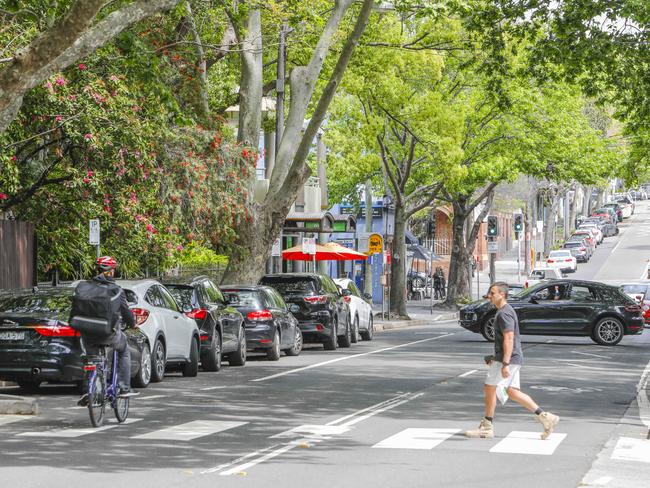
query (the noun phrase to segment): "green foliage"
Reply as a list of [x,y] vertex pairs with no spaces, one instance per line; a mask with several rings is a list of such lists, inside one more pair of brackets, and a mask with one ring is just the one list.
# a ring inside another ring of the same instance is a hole
[[227,264],[228,260],[227,256],[217,254],[210,248],[196,242],[192,242],[180,251],[178,257],[178,263],[184,267],[182,268],[204,269],[218,266],[225,267]]

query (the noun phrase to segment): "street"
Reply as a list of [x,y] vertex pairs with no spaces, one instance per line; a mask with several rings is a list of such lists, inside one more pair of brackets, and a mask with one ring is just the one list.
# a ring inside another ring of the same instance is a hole
[[[637,407],[637,389],[649,373],[650,334],[626,337],[617,347],[596,346],[589,338],[523,336],[525,362],[521,386],[544,408],[561,415],[562,421],[548,441],[537,439],[541,428],[532,415],[511,402],[497,408],[494,439],[469,440],[462,435],[465,430],[476,427],[482,415],[483,356],[493,347],[480,336],[460,328],[455,321],[435,321],[447,317],[432,315],[430,324],[381,333],[371,342],[361,342],[351,349],[328,352],[312,345],[298,357],[284,357],[277,363],[253,355],[244,368],[226,367],[219,374],[202,372],[193,379],[169,372],[163,383],[151,385],[132,401],[130,417],[125,426],[112,422],[97,430],[90,427],[86,408],[76,407],[76,392],[65,386],[43,386],[37,396],[43,412],[37,417],[0,416],[1,476],[4,486],[53,487],[79,486],[82,481],[97,486],[117,485],[148,487],[191,486],[276,486],[343,487],[446,486],[471,487],[484,485],[546,487],[604,486],[646,486],[649,463],[647,445],[635,445],[648,434],[647,392],[641,391]],[[589,264],[582,265],[574,278],[638,279],[644,265],[649,208],[644,204],[622,228],[620,236],[605,241]],[[0,389],[1,393],[21,393],[17,387]]]

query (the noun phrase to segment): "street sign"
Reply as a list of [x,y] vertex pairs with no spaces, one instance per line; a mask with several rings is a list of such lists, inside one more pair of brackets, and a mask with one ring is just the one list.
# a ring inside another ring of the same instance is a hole
[[100,245],[100,219],[91,219],[89,222],[89,244],[94,245]]
[[316,239],[312,237],[310,238],[303,238],[302,241],[302,252],[305,254],[315,255],[316,253]]
[[273,257],[277,257],[281,256],[281,242],[280,238],[279,238],[274,241],[271,254]]
[[380,254],[383,250],[383,237],[379,234],[371,234],[368,239],[368,254],[372,255],[373,254]]
[[498,252],[498,242],[496,241],[488,241],[487,244],[487,249],[489,254],[497,254]]

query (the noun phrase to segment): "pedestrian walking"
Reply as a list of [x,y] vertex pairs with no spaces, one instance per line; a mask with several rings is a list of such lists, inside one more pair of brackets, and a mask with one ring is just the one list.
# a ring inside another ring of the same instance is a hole
[[442,267],[438,267],[438,272],[440,285],[439,296],[440,294],[440,299],[443,300],[446,298],[446,281],[444,272]]
[[509,397],[534,414],[537,421],[541,423],[544,429],[540,439],[547,439],[560,420],[558,416],[544,410],[528,395],[520,390],[520,370],[523,364],[523,354],[521,346],[518,320],[515,310],[507,303],[508,285],[503,282],[498,282],[491,285],[488,294],[488,299],[497,309],[494,324],[495,331],[494,356],[487,356],[488,371],[484,386],[485,415],[477,429],[464,432],[466,436],[472,438],[494,438],[493,420],[498,394],[503,404]]
[[436,268],[436,270],[433,276],[434,292],[434,299],[437,300],[441,299],[441,284],[439,272],[439,268]]

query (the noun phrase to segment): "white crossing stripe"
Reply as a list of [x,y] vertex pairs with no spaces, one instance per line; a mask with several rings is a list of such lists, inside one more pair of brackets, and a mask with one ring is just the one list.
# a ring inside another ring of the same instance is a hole
[[650,463],[650,440],[625,437],[620,437],[612,453],[611,458],[616,460],[631,461]]
[[65,428],[55,429],[33,432],[28,432],[17,434],[17,436],[26,437],[44,437],[67,438],[74,438],[96,433],[117,427],[117,423],[112,425],[108,425],[98,428],[88,427],[90,428]]
[[317,438],[338,435],[348,432],[350,428],[346,426],[320,425],[305,424],[307,425],[302,425],[281,433],[273,435],[269,438],[304,437],[313,437]]
[[561,442],[566,438],[566,434],[556,433],[551,434],[546,440],[541,440],[541,432],[512,431],[510,434],[496,445],[490,449],[490,452],[495,453],[528,454],[537,455],[552,455]]
[[219,421],[198,420],[182,424],[132,437],[132,439],[145,439],[166,440],[189,441],[201,437],[221,432],[247,424],[249,422]]
[[407,428],[401,432],[390,437],[372,446],[374,448],[397,449],[416,449],[429,450],[435,447],[460,431],[460,429],[442,429],[420,428]]
[[0,417],[0,426],[16,422],[27,419],[33,418],[33,417],[22,415],[17,415],[1,414]]

